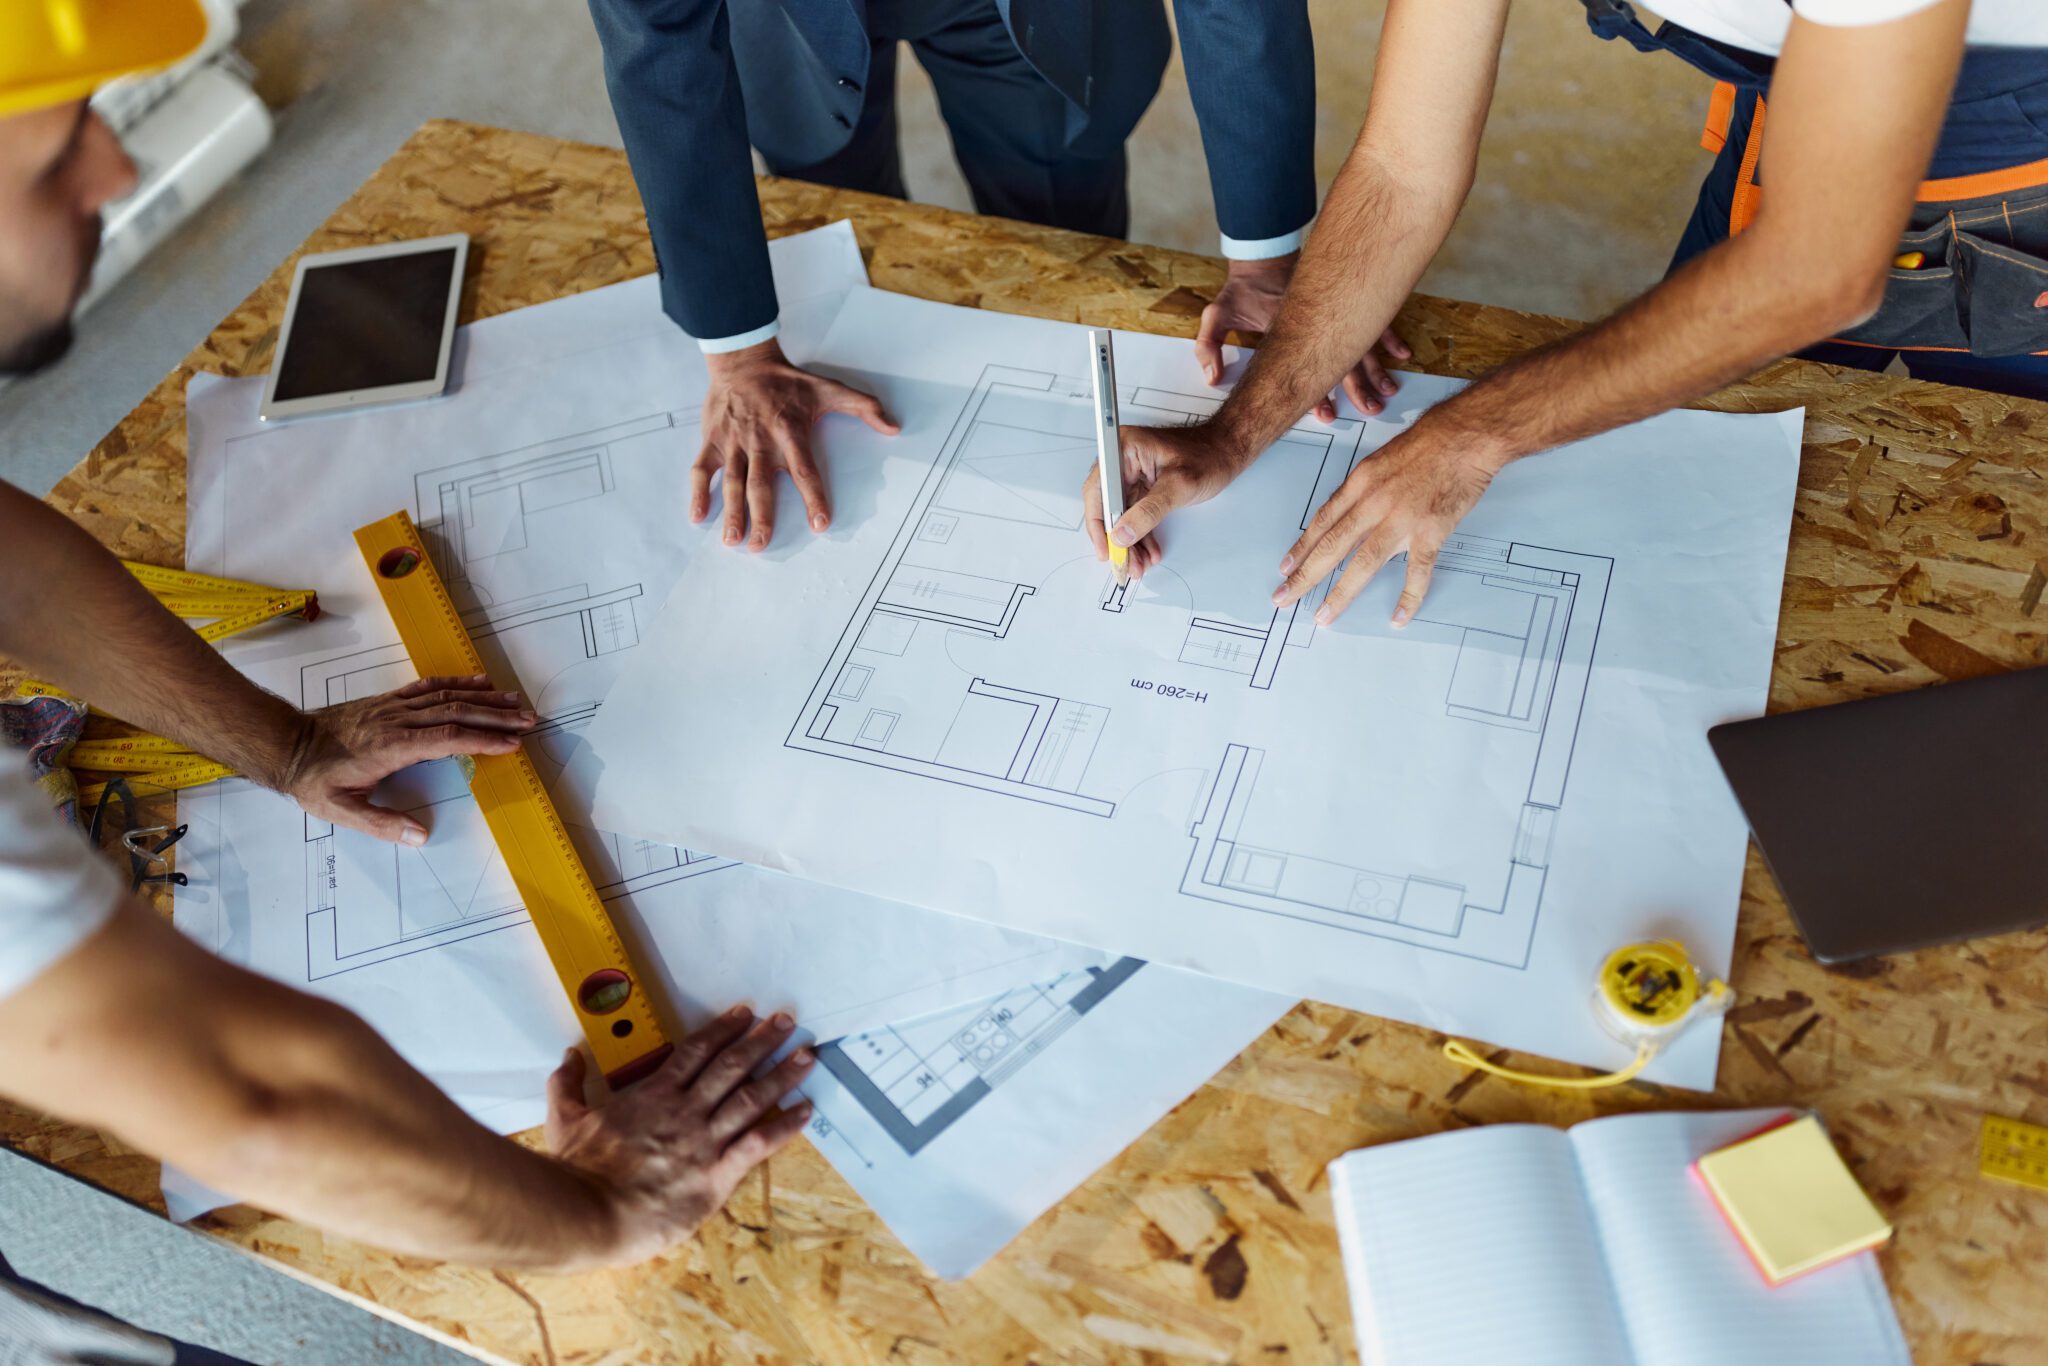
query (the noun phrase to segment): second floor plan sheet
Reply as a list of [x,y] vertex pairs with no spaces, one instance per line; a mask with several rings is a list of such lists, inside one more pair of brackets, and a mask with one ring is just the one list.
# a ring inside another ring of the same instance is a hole
[[[1732,944],[1746,830],[1704,742],[1710,724],[1763,711],[1797,466],[1800,416],[1678,412],[1509,466],[1443,549],[1426,602],[1405,630],[1389,625],[1403,566],[1398,558],[1334,624],[1316,624],[1327,581],[1291,607],[1272,604],[1280,558],[1343,478],[1457,384],[1412,375],[1381,417],[1298,422],[1213,501],[1175,514],[1160,531],[1164,557],[1140,582],[1119,587],[1084,539],[1082,489],[1095,460],[1083,329],[855,289],[818,352],[826,368],[878,393],[904,430],[888,439],[833,418],[819,428],[840,512],[826,537],[789,528],[762,557],[698,556],[632,655],[592,732],[608,761],[570,774],[602,826],[956,913],[1600,1066],[1626,1060],[1586,1007],[1594,970],[1605,952],[1638,938],[1677,937],[1719,972]],[[1119,400],[1125,424],[1173,428],[1201,421],[1219,405],[1182,340],[1118,334]],[[1715,1042],[1704,1034],[1662,1059],[1652,1074],[1685,1085],[1711,1084]],[[677,801],[662,780],[671,754],[688,754],[718,800]]]

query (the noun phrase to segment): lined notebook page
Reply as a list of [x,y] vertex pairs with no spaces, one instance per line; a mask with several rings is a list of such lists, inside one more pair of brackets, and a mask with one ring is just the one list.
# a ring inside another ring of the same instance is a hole
[[1563,1132],[1533,1125],[1493,1125],[1358,1150],[1329,1168],[1363,1366],[1625,1366],[1631,1359],[1570,1143]]
[[1910,1357],[1873,1254],[1859,1255],[1772,1289],[1688,1168],[1699,1156],[1753,1133],[1785,1112],[1776,1109],[1694,1114],[1667,1113],[1617,1116],[1579,1124],[1570,1133],[1636,1358],[1644,1366],[1908,1366]]

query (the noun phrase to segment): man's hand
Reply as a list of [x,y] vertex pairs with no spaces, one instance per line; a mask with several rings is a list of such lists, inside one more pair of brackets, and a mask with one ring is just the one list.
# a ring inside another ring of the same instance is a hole
[[426,678],[379,696],[340,704],[304,715],[300,736],[278,787],[314,816],[389,842],[419,846],[427,837],[426,828],[408,815],[371,803],[370,794],[382,779],[413,764],[455,755],[508,754],[519,748],[519,736],[536,725],[537,715],[517,692],[492,691],[486,676]]
[[1126,511],[1115,527],[1106,529],[1098,469],[1091,465],[1083,482],[1084,526],[1099,561],[1107,561],[1110,542],[1129,549],[1128,572],[1134,580],[1160,559],[1162,551],[1153,531],[1171,511],[1208,500],[1223,490],[1250,461],[1213,423],[1181,428],[1121,427],[1120,434]]
[[724,543],[734,547],[745,537],[749,551],[763,551],[773,535],[778,473],[786,471],[797,486],[812,531],[823,532],[830,524],[830,506],[824,481],[811,449],[811,428],[820,415],[835,412],[853,415],[881,434],[894,435],[900,430],[875,397],[793,366],[773,339],[743,350],[706,356],[711,382],[702,417],[703,447],[693,467],[689,517],[699,524],[710,514],[710,482],[715,471],[723,473]]
[[688,1237],[728,1199],[742,1177],[801,1133],[812,1109],[806,1100],[784,1111],[777,1103],[809,1074],[816,1054],[801,1048],[754,1080],[753,1073],[788,1039],[794,1023],[784,1014],[754,1026],[751,1011],[738,1006],[683,1040],[657,1071],[594,1110],[584,1102],[585,1058],[573,1047],[549,1082],[545,1135],[551,1152],[591,1181],[606,1199],[617,1224],[610,1246],[595,1254],[593,1265],[626,1265],[654,1255]]
[[[1257,261],[1231,260],[1225,285],[1202,312],[1195,341],[1196,356],[1210,385],[1221,385],[1224,371],[1222,352],[1224,335],[1230,331],[1262,335],[1272,324],[1291,281],[1299,253]],[[1344,392],[1362,413],[1374,416],[1384,408],[1384,399],[1398,392],[1398,383],[1375,352],[1369,351],[1340,381]],[[1409,359],[1412,353],[1390,327],[1379,338],[1377,349],[1396,362]],[[1322,422],[1333,422],[1336,416],[1335,400],[1326,394],[1309,410]]]
[[1273,596],[1275,606],[1290,605],[1309,591],[1349,555],[1350,563],[1315,614],[1319,626],[1335,621],[1389,559],[1405,550],[1408,560],[1405,583],[1392,619],[1394,626],[1406,626],[1423,601],[1441,545],[1462,518],[1480,498],[1506,460],[1486,442],[1425,419],[1358,464],[1316,515],[1279,565],[1284,580]]

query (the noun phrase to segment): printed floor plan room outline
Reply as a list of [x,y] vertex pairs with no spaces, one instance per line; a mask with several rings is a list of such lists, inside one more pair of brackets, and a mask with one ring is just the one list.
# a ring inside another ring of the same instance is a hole
[[[657,459],[690,413],[662,412],[597,429],[439,466],[414,476],[415,517],[487,666],[521,680],[541,719],[528,739],[537,760],[560,762],[568,739],[593,720],[621,653],[639,646],[644,583],[556,582],[547,565],[561,570],[597,558],[574,553],[603,521],[603,502],[619,498],[618,461]],[[435,833],[418,849],[378,844],[309,820],[306,824],[307,977],[316,979],[527,922],[525,911],[458,767],[445,763],[417,767],[391,780],[382,799],[419,816]],[[587,865],[607,899],[733,865],[693,851],[573,827]],[[300,703],[310,709],[378,694],[416,676],[403,646],[394,642],[332,655],[300,667]]]
[[[1133,611],[1085,546],[1080,483],[1094,459],[1092,412],[1084,380],[989,365],[964,405],[786,741],[788,746],[1098,816],[1114,815],[1117,794],[1091,772],[1105,734],[1128,695],[1127,679],[1082,696],[1030,683],[1034,633],[1098,632],[1107,648],[1131,640],[1140,616],[1168,655],[1217,688],[1271,689],[1288,650],[1309,644],[1318,596],[1277,610],[1247,574],[1159,571],[1141,611]],[[1246,478],[1298,529],[1354,460],[1363,425],[1349,420],[1293,429]],[[1184,426],[1214,411],[1216,399],[1135,387],[1120,396],[1123,417],[1133,423]]]
[[1228,743],[1189,830],[1193,848],[1180,888],[1183,894],[1522,968],[1533,939],[1613,566],[1608,558],[1460,535],[1446,541],[1430,592],[1412,627],[1452,636],[1456,649],[1440,718],[1411,718],[1418,726],[1481,726],[1522,733],[1496,752],[1524,765],[1526,785],[1511,833],[1504,832],[1488,887],[1358,865],[1347,848],[1304,850],[1291,846],[1280,823],[1266,839],[1246,831],[1256,818],[1266,750]]

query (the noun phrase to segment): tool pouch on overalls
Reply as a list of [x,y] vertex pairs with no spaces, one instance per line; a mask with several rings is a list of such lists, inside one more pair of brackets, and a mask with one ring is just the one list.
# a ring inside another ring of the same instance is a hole
[[[1965,54],[1929,171],[1896,251],[1882,303],[1873,316],[1835,340],[1886,349],[1964,352],[1986,358],[2048,351],[2048,52],[2026,49],[1974,49]],[[1750,121],[1751,139],[1762,142],[1762,112]]]
[[1842,334],[1841,340],[1900,349],[1944,349],[1992,357],[2048,351],[2048,185],[2037,184],[2006,194],[1920,204],[1897,249],[1901,257],[1920,253],[1918,266],[1892,268],[1882,304],[1872,319]]
[[[1888,349],[1936,349],[1993,357],[2048,351],[2048,52],[2034,49],[1970,49],[1963,58],[1936,151],[1894,259],[1922,253],[1916,265],[1891,269],[1884,299],[1875,315],[1835,340]],[[1726,235],[1739,234],[1753,217],[1765,188],[1758,177],[1765,120],[1762,97],[1775,70],[1773,59],[1727,47],[1667,22],[1652,35],[1625,0],[1581,0],[1596,36],[1626,40],[1643,52],[1667,51],[1717,80],[1703,144],[1720,153],[1731,136],[1741,141],[1723,154],[1738,165]]]

